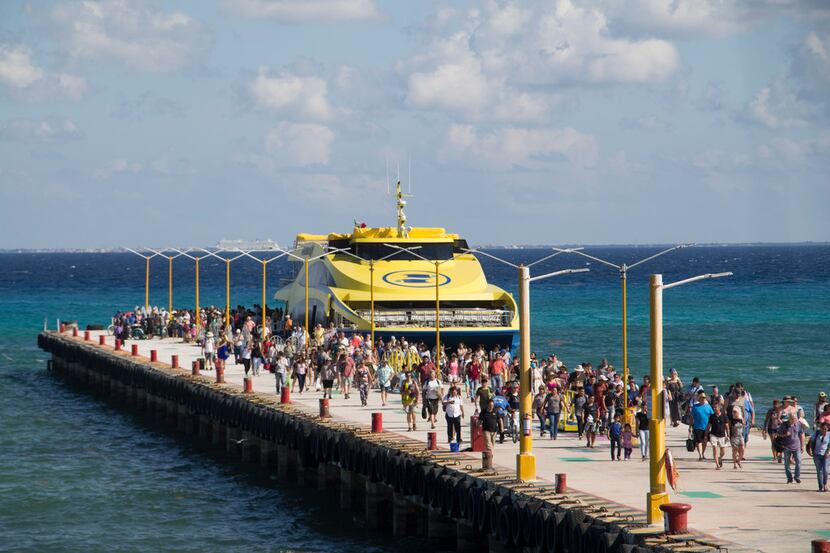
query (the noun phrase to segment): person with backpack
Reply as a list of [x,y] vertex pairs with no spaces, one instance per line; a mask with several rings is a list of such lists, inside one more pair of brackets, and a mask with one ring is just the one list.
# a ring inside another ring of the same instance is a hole
[[406,372],[405,379],[400,388],[401,402],[407,418],[408,431],[413,431],[417,429],[416,424],[416,409],[420,392],[417,380],[412,377],[412,372]]

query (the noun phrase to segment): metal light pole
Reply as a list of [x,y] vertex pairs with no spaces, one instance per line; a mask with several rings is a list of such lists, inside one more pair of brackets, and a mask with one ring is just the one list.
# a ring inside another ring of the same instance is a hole
[[[222,249],[214,251],[204,249],[200,249],[206,254],[216,258],[224,262],[225,266],[225,286],[226,298],[224,314],[225,327],[229,329],[230,319],[230,286],[231,264],[232,262],[237,260],[249,253],[241,250],[226,250]],[[218,255],[221,253],[229,253],[232,252],[240,252],[240,255],[230,258]]]
[[[190,255],[188,252],[193,251],[205,251],[198,248],[192,248],[186,251],[183,251],[172,247],[171,250],[177,252],[180,256],[184,256],[194,261],[195,265],[195,322],[197,333],[201,326],[199,299],[199,256]],[[172,295],[172,276],[171,278],[171,297]]]
[[517,479],[523,481],[536,480],[536,468],[535,457],[532,452],[533,437],[530,428],[532,417],[532,399],[530,361],[530,283],[536,281],[567,274],[589,272],[587,268],[561,270],[533,277],[530,276],[530,267],[562,253],[569,253],[577,250],[558,250],[552,254],[526,265],[517,265],[495,256],[479,250],[464,249],[469,253],[478,253],[517,269],[519,280],[519,298],[520,370],[519,374],[520,394],[520,417],[522,425],[522,433],[520,441],[520,451],[516,459]]
[[141,257],[145,260],[145,300],[144,304],[145,310],[149,310],[149,286],[150,264],[150,259],[160,254],[149,248],[140,248],[142,249],[146,249],[154,253],[150,255],[143,254],[138,251],[134,250],[130,248],[124,248],[127,250]]
[[[621,287],[622,347],[623,379],[625,390],[624,419],[623,423],[633,424],[633,409],[628,406],[628,386],[629,372],[628,357],[627,334],[627,274],[628,270],[633,268],[658,257],[675,250],[693,246],[695,244],[680,244],[659,252],[653,255],[638,261],[630,265],[624,263],[620,265],[611,262],[585,253],[579,248],[569,251],[577,254],[618,270],[620,275]],[[557,249],[559,251],[566,251]]]
[[705,274],[664,285],[661,274],[650,275],[650,317],[651,381],[652,407],[649,420],[649,474],[650,490],[647,495],[647,522],[652,525],[663,517],[659,507],[669,501],[666,485],[665,456],[665,401],[663,383],[663,327],[662,316],[663,290],[702,280],[732,276],[731,271],[721,273]]

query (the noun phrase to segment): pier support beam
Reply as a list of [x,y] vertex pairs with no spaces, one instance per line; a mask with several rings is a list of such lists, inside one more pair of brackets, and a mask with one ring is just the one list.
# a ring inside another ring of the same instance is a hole
[[243,462],[258,463],[260,455],[259,444],[259,439],[249,432],[242,432],[241,455]]
[[270,468],[276,466],[277,460],[277,455],[276,444],[272,441],[264,439],[260,439],[260,452],[259,463],[262,468]]
[[392,506],[392,501],[393,489],[385,484],[378,482],[367,482],[366,486],[365,503],[365,514],[366,526],[370,529],[384,529],[391,526]]
[[296,480],[297,472],[297,455],[286,445],[276,445],[277,457],[277,470],[278,478],[285,480]]
[[226,430],[226,449],[227,453],[237,454],[239,451],[239,443],[238,443],[241,438],[241,430],[237,427],[228,426]]
[[332,491],[339,490],[340,482],[340,468],[334,464],[328,463],[320,463],[317,468],[317,486],[318,490]]
[[206,442],[211,440],[211,421],[209,417],[205,415],[198,415],[198,435],[199,439]]
[[428,516],[427,535],[429,539],[437,542],[455,545],[456,539],[456,523],[451,519],[443,515],[439,508],[428,507]]
[[227,448],[226,442],[227,440],[227,426],[213,420],[211,422],[210,431],[211,445],[218,447],[223,447]]
[[471,524],[464,519],[456,520],[456,549],[458,553],[478,553],[488,548],[488,540]]
[[426,534],[427,528],[426,514],[425,509],[403,494],[398,493],[394,493],[392,499],[392,532],[393,536],[398,537],[417,535],[422,536]]

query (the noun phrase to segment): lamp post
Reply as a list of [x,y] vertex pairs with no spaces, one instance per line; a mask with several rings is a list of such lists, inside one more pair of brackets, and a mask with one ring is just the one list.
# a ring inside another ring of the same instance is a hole
[[564,253],[570,253],[577,250],[557,249],[556,253],[544,257],[527,265],[517,265],[488,253],[477,250],[464,249],[469,253],[477,253],[485,256],[517,269],[519,282],[519,298],[520,368],[519,373],[520,395],[520,418],[522,425],[522,433],[520,441],[520,451],[516,459],[517,479],[523,481],[536,480],[536,468],[535,457],[532,452],[533,441],[530,426],[532,419],[532,399],[530,361],[530,283],[562,275],[577,273],[588,272],[587,268],[561,270],[533,277],[530,276],[530,267],[551,258]]
[[[177,252],[180,256],[184,256],[194,261],[195,265],[195,322],[197,333],[201,327],[199,297],[199,284],[200,280],[199,275],[199,256],[190,255],[189,251],[205,251],[198,248],[191,248],[190,250],[184,251],[175,248],[171,248],[171,250]],[[171,281],[171,298],[172,296],[172,279]],[[172,270],[172,264],[171,266],[171,272]]]
[[660,505],[668,503],[668,495],[666,491],[665,454],[665,403],[663,383],[663,325],[662,318],[663,290],[702,280],[732,276],[731,272],[704,274],[664,285],[661,274],[650,275],[650,317],[651,383],[652,405],[649,422],[649,474],[650,490],[647,495],[647,523],[652,524],[661,519]]
[[150,250],[154,254],[150,255],[144,254],[130,248],[124,248],[140,257],[142,257],[145,261],[145,300],[144,304],[145,310],[149,310],[149,286],[150,264],[150,259],[160,254],[149,248],[142,248]]
[[231,250],[241,252],[240,255],[230,258],[218,255],[220,253],[226,252],[230,251],[221,249],[216,251],[201,249],[205,254],[216,258],[224,262],[225,266],[225,286],[226,298],[224,316],[225,328],[228,329],[230,324],[230,285],[231,263],[244,256],[249,252],[244,252],[241,250]]
[[[670,252],[680,249],[693,246],[695,244],[680,244],[664,250],[646,258],[640,260],[630,265],[624,263],[620,265],[611,262],[588,254],[582,251],[582,248],[573,249],[568,253],[575,253],[582,256],[618,270],[620,275],[621,287],[622,348],[623,380],[625,388],[624,423],[633,424],[633,410],[628,406],[627,389],[629,376],[627,334],[627,271],[651,260]],[[565,252],[567,250],[557,250]]]
[[148,248],[157,255],[166,258],[168,261],[168,313],[172,313],[173,309],[173,260],[178,257],[184,254],[179,252],[175,255],[168,255],[164,252],[171,251],[177,251],[176,249],[170,248],[159,250],[155,250]]

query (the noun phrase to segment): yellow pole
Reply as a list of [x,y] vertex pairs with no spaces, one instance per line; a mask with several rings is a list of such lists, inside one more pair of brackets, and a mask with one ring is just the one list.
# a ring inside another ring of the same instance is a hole
[[439,277],[439,267],[440,263],[436,260],[435,265],[435,293],[436,309],[435,318],[436,340],[436,368],[440,374],[441,351],[440,330],[440,305],[439,292],[440,288]]
[[262,320],[263,338],[266,332],[266,318],[267,314],[266,303],[266,288],[267,290],[266,282],[267,264],[263,259],[262,264]]
[[369,264],[370,276],[370,311],[371,315],[370,320],[370,324],[371,340],[372,348],[375,348],[375,315],[374,292],[374,261],[370,260]]
[[650,275],[650,316],[651,350],[651,382],[652,406],[650,411],[649,428],[649,469],[650,491],[647,495],[647,523],[655,524],[662,520],[662,513],[658,507],[669,502],[669,498],[666,492],[665,452],[665,421],[663,387],[662,300],[663,288],[662,275]]
[[309,334],[308,330],[309,316],[309,258],[305,257],[304,269],[305,273],[305,316],[304,329],[306,349],[308,346]]
[[230,318],[230,259],[225,259],[226,267],[226,300],[225,319],[225,323],[226,329],[229,328]]
[[145,260],[145,310],[149,310],[149,284],[150,262],[150,257],[146,257]]
[[173,295],[172,286],[172,266],[173,258],[171,255],[168,259],[168,312],[172,314]]
[[628,388],[629,368],[627,358],[628,353],[627,348],[627,271],[624,264],[620,270],[622,293],[622,356],[623,368],[624,406],[624,424],[630,424],[634,428],[634,418],[633,409],[629,408],[628,393]]
[[200,322],[201,324],[199,313],[200,313],[199,302],[199,258],[198,255],[195,259],[195,313],[197,333],[200,328]]
[[520,362],[520,415],[519,428],[521,433],[520,444],[520,451],[516,459],[517,479],[521,481],[531,481],[536,479],[536,466],[535,457],[532,452],[532,434],[525,431],[526,425],[532,424],[532,420],[525,420],[532,416],[532,401],[530,359],[529,285],[530,281],[529,268],[522,265],[519,269],[519,314],[520,350],[519,354]]

